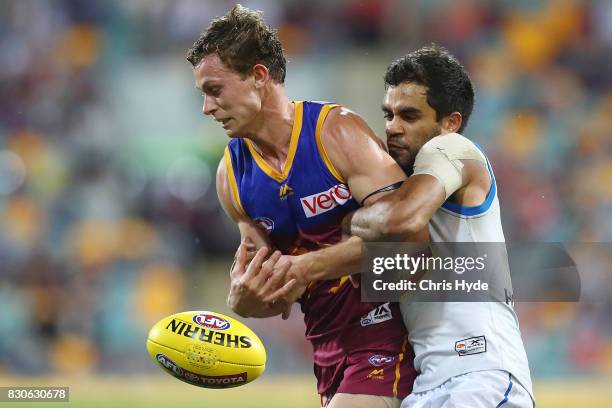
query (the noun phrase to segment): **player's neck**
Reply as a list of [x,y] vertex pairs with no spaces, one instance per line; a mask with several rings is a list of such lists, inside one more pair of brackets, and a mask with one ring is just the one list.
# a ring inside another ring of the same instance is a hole
[[[282,167],[287,156],[294,122],[294,105],[288,98],[282,85],[274,85],[270,87],[262,101],[262,108],[256,119],[253,123],[252,129],[248,131],[247,136],[253,143],[260,154],[275,167]],[[273,165],[276,160],[277,165]]]

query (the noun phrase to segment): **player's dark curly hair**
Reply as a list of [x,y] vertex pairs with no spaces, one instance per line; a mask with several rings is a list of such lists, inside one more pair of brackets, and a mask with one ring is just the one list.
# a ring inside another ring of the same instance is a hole
[[465,69],[458,60],[443,47],[433,44],[429,46],[423,47],[391,63],[387,69],[385,76],[385,87],[396,86],[404,82],[410,82],[422,85],[427,87],[427,102],[436,112],[436,121],[440,120],[453,112],[459,112],[462,116],[462,123],[458,133],[463,132],[473,109],[474,99],[474,92],[472,83]]
[[277,83],[284,83],[286,71],[286,61],[281,43],[275,30],[265,23],[260,12],[254,11],[237,4],[225,16],[214,19],[206,31],[202,33],[198,39],[188,51],[187,59],[195,68],[205,56],[214,53],[218,55],[221,61],[231,69],[244,76],[251,72],[254,65],[259,64],[265,65],[269,70],[271,78]]

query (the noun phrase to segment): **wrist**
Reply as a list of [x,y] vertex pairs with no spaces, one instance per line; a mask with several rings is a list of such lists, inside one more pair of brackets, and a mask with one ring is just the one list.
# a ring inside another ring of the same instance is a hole
[[249,317],[249,313],[248,308],[243,307],[246,305],[241,304],[241,300],[237,286],[233,281],[230,286],[230,290],[227,299],[227,304],[230,309],[235,313],[242,317]]
[[318,280],[317,276],[318,272],[318,268],[316,266],[316,251],[306,253],[299,256],[299,263],[301,264],[299,269],[299,276],[296,276],[299,282],[306,286],[310,285],[313,281]]
[[244,318],[247,318],[252,317],[252,310],[249,309],[238,303],[236,303],[230,306],[233,311],[238,315]]

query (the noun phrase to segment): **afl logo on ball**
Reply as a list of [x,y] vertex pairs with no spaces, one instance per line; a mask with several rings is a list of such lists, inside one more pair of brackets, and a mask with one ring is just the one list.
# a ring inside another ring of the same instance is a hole
[[212,314],[205,313],[201,313],[193,316],[193,321],[197,324],[206,328],[214,330],[225,330],[229,329],[231,325],[230,322],[223,318]]
[[159,353],[156,356],[157,361],[167,370],[172,374],[179,377],[183,376],[184,373],[182,368],[178,366],[175,362],[163,354]]

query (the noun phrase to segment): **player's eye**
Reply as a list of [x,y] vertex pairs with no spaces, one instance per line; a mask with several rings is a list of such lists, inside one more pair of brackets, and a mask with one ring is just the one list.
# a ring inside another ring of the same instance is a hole
[[384,112],[383,115],[385,120],[387,121],[391,121],[393,118],[393,114],[390,112]]
[[218,97],[221,93],[221,88],[220,86],[216,86],[214,87],[206,88],[202,89],[202,94],[204,97],[208,95],[214,97]]
[[408,122],[412,122],[410,123],[417,121],[420,117],[419,115],[411,114],[402,114],[401,117],[404,121]]

